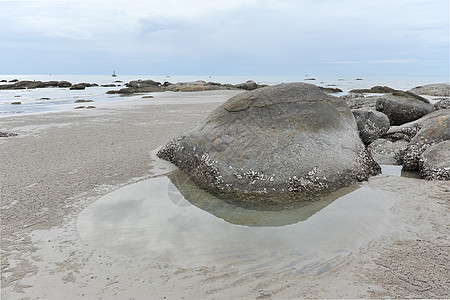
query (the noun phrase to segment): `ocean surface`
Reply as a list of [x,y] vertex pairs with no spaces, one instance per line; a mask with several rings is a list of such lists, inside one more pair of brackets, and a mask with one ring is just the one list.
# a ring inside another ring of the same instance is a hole
[[[128,98],[124,96],[105,94],[110,90],[123,88],[126,82],[140,79],[145,80],[150,79],[161,82],[168,81],[172,83],[202,80],[209,82],[215,82],[235,84],[244,82],[248,80],[253,80],[258,83],[271,85],[290,82],[304,82],[324,86],[338,87],[346,93],[351,89],[362,88],[369,88],[377,85],[388,86],[396,89],[407,90],[420,85],[435,83],[449,83],[449,76],[414,76],[392,77],[372,76],[368,77],[324,76],[313,75],[291,76],[173,76],[151,75],[128,75],[113,77],[109,75],[0,75],[0,80],[10,81],[14,79],[23,80],[50,81],[68,81],[73,84],[82,82],[95,83],[99,85],[116,84],[116,87],[89,87],[84,90],[70,90],[66,88],[49,88],[18,90],[0,90],[0,117],[58,111],[70,110],[79,105],[74,103],[78,99],[92,100],[96,103],[111,101],[120,101]],[[19,102],[22,104],[10,104],[14,102]],[[306,80],[312,78],[316,80]]]

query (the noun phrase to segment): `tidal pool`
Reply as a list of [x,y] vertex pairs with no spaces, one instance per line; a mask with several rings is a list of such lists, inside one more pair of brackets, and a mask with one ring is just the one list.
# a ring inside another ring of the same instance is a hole
[[368,244],[371,240],[391,231],[398,225],[390,209],[399,198],[396,194],[372,188],[365,184],[358,185],[340,190],[324,198],[280,207],[262,207],[258,210],[240,207],[217,198],[196,187],[186,176],[177,171],[166,177],[158,177],[127,186],[105,196],[92,204],[81,213],[78,220],[78,230],[83,241],[92,247],[106,249],[115,254],[149,259],[174,264],[181,267],[192,267],[213,266],[220,270],[232,269],[239,271],[269,270],[275,272],[290,270],[298,273],[309,272],[320,274],[338,264],[349,254]]

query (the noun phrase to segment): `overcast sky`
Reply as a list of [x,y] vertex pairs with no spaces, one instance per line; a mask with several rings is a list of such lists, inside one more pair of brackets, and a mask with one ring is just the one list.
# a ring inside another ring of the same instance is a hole
[[109,74],[114,70],[120,74],[185,75],[301,75],[306,74],[339,75],[449,75],[449,0],[221,0],[97,1],[0,1],[0,74]]

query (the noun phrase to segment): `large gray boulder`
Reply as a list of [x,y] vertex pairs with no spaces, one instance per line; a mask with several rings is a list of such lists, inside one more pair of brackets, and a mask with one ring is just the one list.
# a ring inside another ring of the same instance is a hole
[[432,96],[449,97],[450,95],[450,84],[442,83],[438,83],[440,84],[430,84],[416,87],[408,91],[420,95],[428,95]]
[[429,113],[435,110],[433,106],[428,100],[424,98],[409,92],[396,91],[391,94],[380,98],[376,101],[376,109],[382,112],[388,116],[392,125],[399,125],[410,122],[416,120]]
[[268,202],[286,198],[279,195],[312,195],[323,194],[358,181],[366,180],[369,176],[380,173],[380,167],[367,152],[358,135],[356,123],[350,110],[343,100],[326,94],[314,85],[303,83],[291,83],[267,87],[242,93],[230,99],[211,113],[209,117],[163,147],[156,155],[173,163],[181,170],[190,176],[196,183],[212,192],[240,202],[251,201],[260,201],[262,195],[275,195]]
[[409,123],[399,127],[400,128],[392,128],[388,131],[387,136],[399,136],[401,132],[405,132],[407,137],[409,132],[411,137],[412,136],[406,149],[400,153],[398,159],[405,169],[414,170],[419,170],[419,163],[420,155],[429,147],[444,141],[450,140],[450,110],[445,109],[434,112],[414,122]]
[[419,170],[421,177],[430,180],[450,180],[450,139],[431,146],[426,149],[421,155],[419,161]]
[[383,135],[389,130],[390,126],[390,122],[388,117],[384,114],[373,109],[369,108],[363,108],[359,109],[351,110],[355,118],[360,136],[365,145],[369,145],[369,144]]

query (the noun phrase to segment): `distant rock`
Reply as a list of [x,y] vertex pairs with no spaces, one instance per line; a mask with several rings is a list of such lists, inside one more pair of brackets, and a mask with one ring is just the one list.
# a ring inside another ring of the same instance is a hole
[[450,139],[431,146],[426,149],[419,157],[419,170],[421,177],[430,180],[450,180]]
[[247,82],[239,84],[236,84],[235,87],[239,89],[249,90],[253,90],[258,88],[258,86],[254,81],[250,80],[249,80]]
[[355,89],[348,91],[351,93],[391,93],[396,91],[395,89],[385,86],[375,86],[369,89]]
[[410,92],[396,91],[388,95],[385,95],[377,100],[376,105],[377,110],[382,112],[388,116],[392,125],[399,125],[416,120],[429,113],[435,110],[432,104],[426,99]]
[[306,78],[303,80],[314,81],[317,79],[313,78]]
[[14,83],[10,84],[4,84],[0,85],[0,90],[4,90],[23,89],[33,89],[40,88],[59,87],[69,87],[72,85],[70,82],[64,81],[50,81],[46,82],[36,81],[15,81]]
[[383,135],[388,131],[390,127],[390,123],[389,119],[385,114],[370,108],[363,108],[359,109],[351,110],[355,118],[360,136],[365,145],[368,145]]
[[420,95],[426,95],[444,97],[449,97],[450,95],[450,84],[442,83],[438,84],[430,84],[416,87],[408,91]]
[[8,82],[12,83],[17,82],[20,80],[16,79],[13,79]]
[[0,83],[6,83],[8,81],[6,80],[0,80]]
[[344,91],[338,88],[322,87],[319,86],[320,89],[327,93],[337,93],[342,92]]
[[88,100],[80,99],[78,100],[77,100],[73,103],[81,103],[94,102],[93,100]]
[[91,87],[98,86],[98,84],[92,83],[76,83],[78,84],[74,84],[68,89],[73,90],[83,90],[87,87]]
[[353,115],[343,100],[327,95],[316,86],[304,83],[291,83],[271,86],[242,93],[230,99],[211,113],[207,119],[167,144],[158,152],[158,156],[175,164],[201,186],[231,201],[242,203],[262,201],[285,201],[287,197],[322,195],[356,181],[367,180],[368,176],[380,173],[380,168],[367,152],[359,137]]
[[446,109],[450,109],[450,99],[448,98],[444,98],[438,101],[438,102],[434,104],[435,109],[437,110]]
[[23,103],[21,102],[11,102],[12,105],[20,105]]

